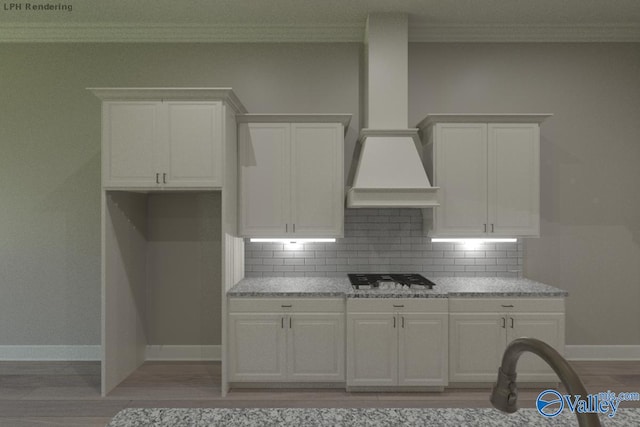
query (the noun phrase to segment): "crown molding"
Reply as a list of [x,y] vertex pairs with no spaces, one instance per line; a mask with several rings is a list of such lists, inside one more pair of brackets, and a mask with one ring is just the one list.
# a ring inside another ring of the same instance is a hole
[[66,24],[0,23],[0,42],[166,42],[227,42],[231,43],[276,42],[363,42],[364,25],[245,25],[215,24],[211,25],[147,24]]
[[506,24],[476,25],[442,25],[414,24],[409,26],[409,42],[416,42],[640,42],[640,24],[627,25],[617,24],[585,25],[528,25]]
[[[120,42],[215,43],[298,42],[302,43],[363,42],[365,26],[352,24],[318,25],[255,25],[241,24],[237,25],[223,24],[204,25],[200,24],[110,24],[104,23],[86,24],[22,23],[0,23],[0,43],[41,42]],[[416,23],[409,26],[409,42],[640,42],[640,24],[564,25],[528,25],[506,24],[478,25],[451,25]]]

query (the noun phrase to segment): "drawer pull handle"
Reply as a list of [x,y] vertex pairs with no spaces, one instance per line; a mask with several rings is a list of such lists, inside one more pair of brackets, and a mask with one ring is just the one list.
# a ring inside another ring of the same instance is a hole
[[157,184],[161,183],[159,181],[159,173],[156,173],[156,184]]
[[403,305],[393,305],[393,307],[398,308],[402,308],[405,306]]
[[281,320],[281,328],[284,328],[284,317],[282,317]]
[[504,317],[500,318],[502,319],[502,328],[506,328],[506,318]]
[[282,308],[290,308],[293,306],[291,305],[281,305]]
[[393,328],[396,328],[396,317],[394,317],[393,320]]
[[163,173],[163,183],[165,184],[167,183],[166,178],[167,174],[165,173]]
[[292,320],[290,316],[289,318],[289,327],[291,330],[292,326]]
[[502,305],[502,307],[507,308],[512,308],[515,306],[513,305]]
[[402,318],[402,328],[405,328],[405,319],[403,315]]
[[514,326],[514,318],[512,317],[510,318],[511,322],[511,327],[513,330]]

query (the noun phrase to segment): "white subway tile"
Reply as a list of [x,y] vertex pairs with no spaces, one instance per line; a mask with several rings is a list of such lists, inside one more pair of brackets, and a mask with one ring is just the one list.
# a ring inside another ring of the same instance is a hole
[[259,271],[266,272],[273,271],[273,265],[253,265],[252,268],[253,271]]
[[273,257],[276,258],[293,258],[294,256],[294,252],[290,251],[279,251],[281,252],[275,251],[277,252],[273,252]]

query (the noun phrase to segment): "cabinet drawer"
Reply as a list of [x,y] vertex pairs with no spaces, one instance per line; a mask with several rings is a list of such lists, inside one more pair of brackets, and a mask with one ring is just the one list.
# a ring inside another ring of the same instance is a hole
[[564,298],[449,298],[449,312],[455,313],[512,312],[564,312]]
[[230,298],[228,310],[230,313],[253,312],[271,313],[290,312],[336,312],[340,313],[344,312],[344,298],[319,298],[309,297],[307,298]]
[[445,298],[349,298],[347,301],[347,310],[349,313],[362,312],[414,312],[447,313],[448,309],[448,300]]

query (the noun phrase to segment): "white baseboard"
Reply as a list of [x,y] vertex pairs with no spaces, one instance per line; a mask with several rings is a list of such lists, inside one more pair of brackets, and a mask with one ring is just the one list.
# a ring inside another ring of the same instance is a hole
[[565,357],[569,360],[573,360],[577,361],[582,360],[591,360],[595,361],[606,360],[640,360],[640,345],[565,345]]
[[101,360],[101,345],[0,345],[0,361],[97,361]]
[[221,361],[221,345],[149,345],[146,349],[146,355],[145,360],[150,361]]

